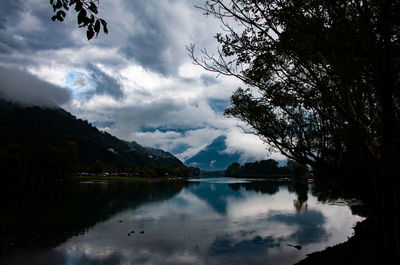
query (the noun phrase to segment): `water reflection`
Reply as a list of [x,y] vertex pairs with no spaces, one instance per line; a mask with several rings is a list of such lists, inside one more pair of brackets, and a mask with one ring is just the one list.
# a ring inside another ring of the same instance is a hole
[[[303,258],[308,253],[316,251],[343,241],[352,234],[352,226],[362,218],[352,215],[349,207],[343,206],[321,204],[312,195],[308,185],[282,182],[253,182],[246,180],[239,180],[236,184],[233,179],[204,180],[191,182],[189,186],[183,187],[168,196],[162,196],[164,187],[154,186],[145,192],[135,189],[136,195],[124,194],[125,199],[108,201],[108,204],[115,202],[123,206],[116,208],[112,215],[93,226],[84,234],[74,236],[51,250],[30,256],[28,264],[222,264],[226,263],[243,264],[291,264]],[[288,246],[300,244],[301,250]]]
[[293,202],[297,212],[306,212],[308,207],[307,206],[308,195],[309,185],[307,182],[297,181],[296,180],[293,184],[295,193],[296,193],[297,197]]

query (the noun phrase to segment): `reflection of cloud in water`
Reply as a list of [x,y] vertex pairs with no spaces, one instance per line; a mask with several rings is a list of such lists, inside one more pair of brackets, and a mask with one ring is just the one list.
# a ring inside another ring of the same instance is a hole
[[260,193],[252,192],[239,191],[241,195],[240,197],[227,197],[227,214],[230,218],[234,219],[247,218],[257,218],[261,216],[267,216],[276,212],[293,212],[293,203],[294,195],[285,190],[283,190],[278,193],[274,194],[273,196]]
[[271,217],[267,220],[272,220],[280,223],[284,223],[290,226],[295,226],[297,227],[296,231],[292,234],[288,238],[301,245],[321,241],[327,239],[327,232],[323,226],[325,222],[325,218],[320,211],[311,210],[304,213],[286,214],[278,214]]
[[268,248],[277,247],[279,246],[279,242],[275,239],[271,237],[262,238],[261,236],[256,236],[249,240],[243,240],[238,242],[229,235],[223,235],[221,236],[217,236],[216,238],[210,247],[209,252],[210,255],[228,255],[234,253],[240,253],[241,255],[250,253],[254,255],[254,254],[267,251]]
[[[192,193],[184,190],[175,197],[169,200],[161,202],[149,203],[144,206],[132,211],[127,211],[120,214],[115,218],[134,220],[164,220],[184,215],[187,216],[197,216],[199,218],[219,218],[220,215],[216,212],[204,201]],[[200,213],[204,213],[204,215],[197,215]]]
[[260,257],[266,257],[268,254],[268,250],[272,248],[279,247],[279,240],[274,239],[273,237],[269,237],[263,238],[259,236],[256,236],[250,239],[246,239],[239,242],[235,240],[229,235],[223,235],[215,237],[216,238],[209,248],[208,254],[217,258],[222,258],[226,263],[230,264],[234,262],[234,264],[252,264],[260,262]]
[[[90,265],[93,260],[105,265],[109,261],[125,264],[218,264],[226,263],[243,264],[265,263],[291,264],[304,257],[307,253],[323,249],[327,245],[335,244],[346,239],[351,233],[351,226],[360,218],[352,216],[348,207],[321,204],[310,194],[308,198],[308,212],[297,213],[293,205],[296,195],[283,188],[273,195],[243,189],[231,190],[228,185],[219,183],[201,183],[183,190],[174,197],[168,200],[143,204],[135,209],[122,212],[106,222],[95,225],[87,234],[72,238],[56,249],[64,251],[71,261],[74,251],[80,250],[84,253],[75,264],[81,264],[80,259]],[[302,251],[286,246],[288,243],[302,245]],[[136,233],[128,237],[127,232],[136,229]],[[145,234],[138,234],[139,230],[144,230]],[[120,224],[117,220],[124,220]]]

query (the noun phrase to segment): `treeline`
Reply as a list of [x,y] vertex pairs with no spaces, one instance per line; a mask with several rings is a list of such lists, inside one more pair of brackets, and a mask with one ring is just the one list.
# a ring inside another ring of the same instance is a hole
[[78,148],[76,143],[71,141],[67,141],[54,145],[50,145],[48,144],[39,148],[31,148],[19,143],[12,143],[0,149],[0,166],[2,179],[0,180],[3,182],[8,182],[32,179],[43,181],[62,179],[70,175],[75,169],[77,165],[78,152],[77,151]]
[[93,163],[83,164],[78,160],[78,145],[72,141],[65,141],[55,145],[46,145],[37,149],[33,149],[17,143],[13,143],[0,150],[0,163],[2,182],[29,181],[49,182],[63,180],[73,175],[102,175],[109,174],[125,176],[156,177],[177,177],[184,178],[189,177],[191,170],[184,166],[158,165],[154,163],[139,166],[132,162],[131,168],[125,164],[111,164],[103,161],[97,160]]
[[225,177],[250,177],[254,178],[261,177],[301,177],[307,175],[309,172],[306,166],[291,160],[288,161],[286,166],[279,167],[278,162],[272,159],[253,162],[247,162],[242,167],[239,163],[235,162],[228,166],[224,173]]
[[73,174],[84,175],[101,175],[105,176],[109,175],[120,176],[131,176],[150,177],[148,178],[157,177],[174,177],[185,178],[189,177],[192,173],[191,169],[184,166],[159,165],[152,163],[141,166],[135,166],[129,167],[122,165],[111,165],[103,162],[97,159],[93,164],[85,165],[78,165],[75,170]]

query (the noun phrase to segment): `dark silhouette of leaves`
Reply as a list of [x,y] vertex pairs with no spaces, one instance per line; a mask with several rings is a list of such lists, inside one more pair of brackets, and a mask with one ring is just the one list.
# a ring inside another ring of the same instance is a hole
[[77,14],[77,22],[80,28],[86,28],[86,35],[88,40],[92,39],[95,35],[97,37],[100,32],[101,25],[103,27],[103,33],[108,34],[107,24],[105,20],[97,17],[98,9],[96,3],[98,4],[100,0],[56,0],[50,0],[50,4],[53,8],[53,10],[56,14],[51,17],[52,21],[56,21],[57,20],[61,22],[65,20],[66,15],[65,11],[69,11],[70,7],[74,5],[74,9]]
[[108,34],[107,23],[105,20],[101,19],[99,19],[101,23],[103,26],[103,30],[105,34]]
[[92,26],[89,26],[87,32],[87,39],[89,40],[93,38],[94,34],[95,34]]
[[79,25],[84,24],[85,22],[85,20],[87,13],[85,9],[81,9],[81,11],[79,13],[77,17],[77,21]]
[[100,24],[101,24],[99,20],[96,20],[96,22],[94,26],[94,31],[95,29],[96,34],[98,34],[100,30]]

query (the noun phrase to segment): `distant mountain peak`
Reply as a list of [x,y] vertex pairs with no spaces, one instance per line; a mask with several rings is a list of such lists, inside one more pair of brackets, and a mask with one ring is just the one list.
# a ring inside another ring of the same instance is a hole
[[186,166],[191,166],[198,167],[203,170],[211,171],[222,170],[226,169],[228,165],[239,160],[241,155],[237,152],[232,154],[226,153],[227,146],[226,141],[227,137],[225,135],[221,135],[216,138],[208,145],[202,150],[190,158],[185,161]]

